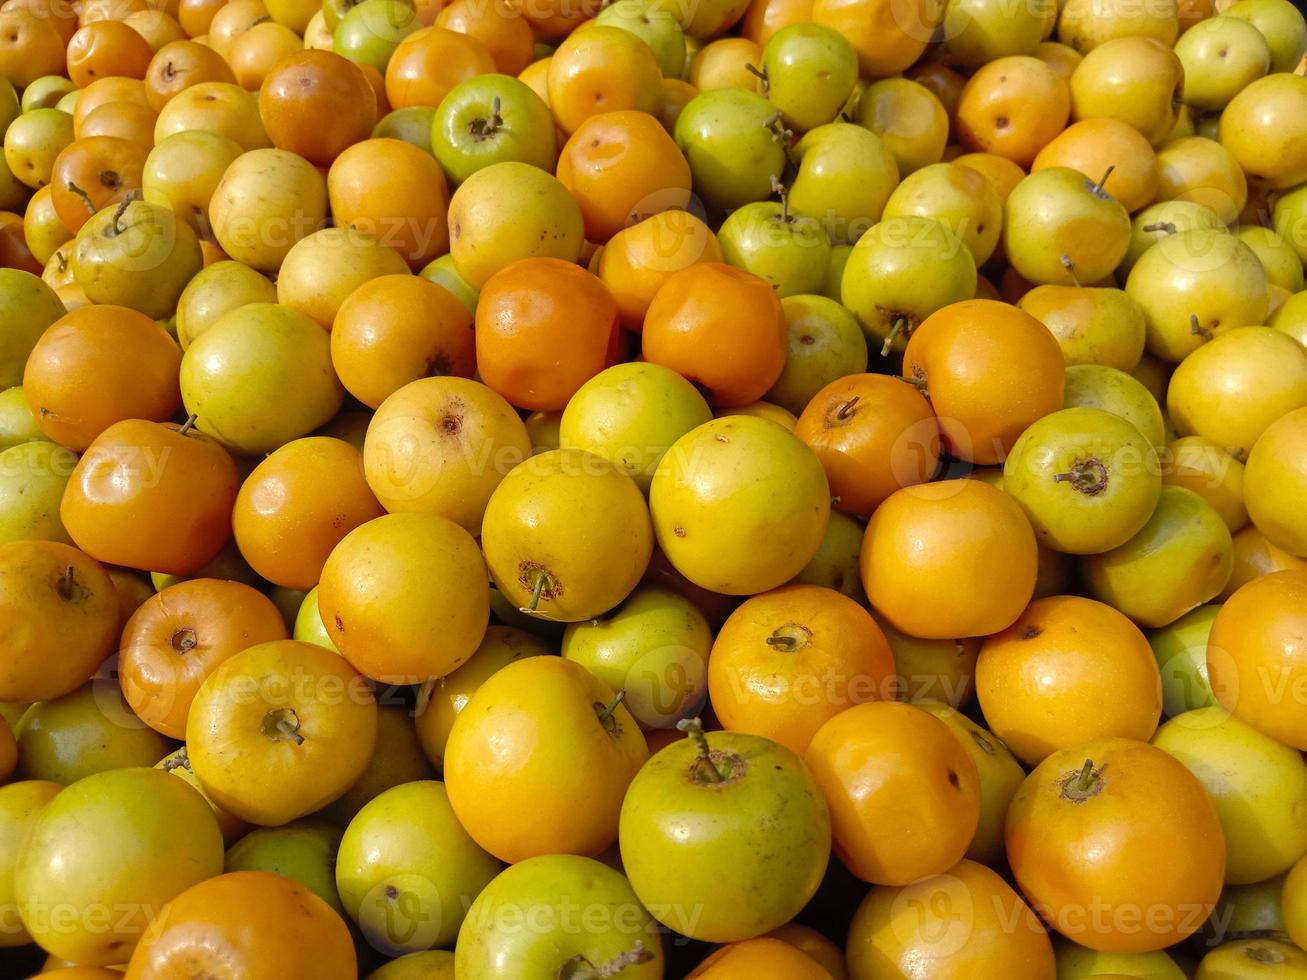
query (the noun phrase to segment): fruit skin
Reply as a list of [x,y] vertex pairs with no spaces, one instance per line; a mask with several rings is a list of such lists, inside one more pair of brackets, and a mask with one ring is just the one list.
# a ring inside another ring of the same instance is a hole
[[1182,100],[1183,66],[1171,47],[1155,38],[1128,36],[1109,40],[1090,50],[1074,71],[1069,82],[1072,117],[1077,120],[1105,117],[1117,119],[1134,127],[1156,148],[1165,142],[1173,129]]
[[1292,73],[1276,73],[1253,81],[1232,98],[1222,113],[1219,140],[1234,157],[1249,179],[1275,190],[1289,189],[1307,180],[1307,151],[1295,138],[1297,123],[1307,109],[1307,78]]
[[1167,424],[1157,400],[1141,381],[1121,370],[1100,365],[1074,365],[1068,366],[1064,398],[1066,407],[1084,407],[1102,410],[1132,424],[1160,454],[1166,442]]
[[818,459],[801,441],[771,421],[744,416],[728,416],[703,424],[676,441],[656,469],[650,489],[650,507],[658,543],[677,570],[697,586],[729,595],[751,595],[781,585],[800,572],[820,547],[830,511],[830,490]]
[[641,902],[665,925],[690,937],[711,942],[730,942],[755,936],[788,922],[816,892],[830,854],[830,816],[818,784],[795,754],[767,738],[742,733],[712,732],[705,737],[721,782],[712,782],[694,738],[676,740],[652,757],[631,783],[621,809],[620,839],[622,863]]
[[66,313],[64,306],[52,289],[38,277],[17,269],[0,269],[0,313],[6,325],[0,336],[0,387],[8,388],[22,383],[23,369],[31,351],[47,328]]
[[587,381],[566,403],[559,426],[560,445],[580,449],[608,459],[623,468],[647,494],[657,465],[676,440],[713,417],[710,409],[695,387],[676,372],[657,364],[634,362],[611,366]]
[[[1200,783],[1184,766],[1159,748],[1129,739],[1105,738],[1054,753],[1037,766],[1017,792],[1008,815],[1006,835],[1008,859],[1023,893],[1062,934],[1085,947],[1106,952],[1143,952],[1165,948],[1193,933],[1203,924],[1220,894],[1227,852],[1216,810]],[[1097,916],[1086,914],[1089,908],[1101,909]]]
[[1282,332],[1266,327],[1250,326],[1224,332],[1186,357],[1177,367],[1167,388],[1167,410],[1177,432],[1182,435],[1201,435],[1215,442],[1238,460],[1246,458],[1261,434],[1273,423],[1294,410],[1307,406],[1307,349]]
[[21,540],[48,540],[71,544],[71,540],[61,521],[59,507],[66,486],[77,462],[77,454],[44,441],[35,441],[14,446],[0,453],[0,543]]
[[433,765],[442,768],[445,749],[453,722],[485,680],[508,664],[522,658],[549,655],[555,652],[543,642],[524,630],[493,624],[487,628],[484,639],[474,655],[458,669],[436,680],[427,692],[420,694],[414,722],[417,735],[423,750]]
[[181,360],[182,399],[189,413],[199,416],[195,425],[234,452],[247,455],[264,455],[326,423],[337,413],[345,395],[331,365],[329,335],[306,314],[273,303],[251,303],[228,312],[192,343]]
[[36,780],[23,780],[8,783],[0,788],[0,916],[3,916],[4,928],[0,933],[0,948],[11,948],[25,945],[33,941],[21,920],[14,890],[14,868],[24,849],[25,841],[36,818],[47,803],[63,789],[58,783]]
[[341,305],[361,285],[376,278],[409,274],[408,264],[402,255],[369,232],[353,224],[347,227],[324,228],[302,238],[288,251],[279,268],[277,278],[277,303],[306,314],[326,330],[331,330]]
[[1097,554],[1123,545],[1145,527],[1155,508],[1163,485],[1156,451],[1140,431],[1124,419],[1095,408],[1067,408],[1036,421],[1020,436],[1004,464],[1004,489],[1022,506],[1041,544],[1069,554]]
[[210,201],[209,214],[214,236],[229,257],[262,272],[275,273],[294,244],[321,226],[327,210],[327,186],[324,176],[304,159],[286,150],[263,148],[249,151],[236,159],[225,171]]
[[[1212,950],[1200,961],[1194,980],[1214,980],[1258,974],[1289,976],[1307,970],[1307,954],[1297,947],[1277,939],[1269,937],[1233,940]],[[1250,967],[1250,962],[1259,965]]]
[[776,110],[762,96],[744,89],[734,87],[704,92],[696,96],[683,108],[676,121],[673,136],[690,166],[696,192],[714,209],[734,209],[754,201],[766,200],[772,193],[772,180],[780,178],[785,164],[785,150],[766,122]]
[[949,870],[963,857],[974,835],[980,815],[980,785],[976,764],[944,723],[917,707],[893,701],[875,701],[852,707],[828,720],[814,736],[804,759],[830,807],[834,851],[855,876],[875,884],[899,886]]
[[99,564],[75,548],[59,542],[20,541],[0,545],[0,627],[9,638],[0,654],[0,700],[27,703],[54,698],[69,693],[90,677],[112,649],[118,630],[117,598],[111,580]]
[[895,695],[896,681],[892,652],[881,631],[863,607],[837,592],[816,586],[789,585],[746,601],[731,614],[716,636],[708,663],[709,693],[715,714],[725,730],[748,732],[771,738],[802,757],[820,726],[848,706]]
[[203,332],[215,323],[224,314],[234,308],[256,302],[272,303],[276,301],[276,287],[266,277],[241,263],[230,260],[223,260],[206,267],[194,276],[183,291],[177,303],[175,323],[178,341],[183,351]]
[[[223,840],[211,810],[202,797],[176,778],[155,769],[127,768],[95,774],[65,789],[39,812],[14,871],[14,891],[26,927],[47,951],[87,966],[118,963],[141,938],[151,913],[192,885],[222,872]],[[58,908],[79,910],[71,928],[63,917],[51,920]],[[94,914],[96,908],[111,911],[107,928]]]
[[907,977],[920,966],[929,970],[928,976],[942,980],[960,980],[973,976],[1018,976],[1032,980],[1053,980],[1057,973],[1052,944],[1034,912],[1026,908],[1018,894],[994,871],[971,860],[963,860],[945,873],[901,887],[876,887],[860,902],[851,924],[847,955],[850,980],[869,980],[886,975],[887,968]]
[[[552,171],[558,155],[555,124],[547,103],[524,83],[507,75],[489,74],[460,82],[440,103],[431,122],[431,145],[437,159],[455,185],[464,182],[475,172],[492,163],[514,160]],[[500,124],[495,124],[494,105],[498,100]]]
[[[660,980],[664,970],[661,936],[625,878],[618,872],[596,860],[568,855],[552,855],[527,859],[503,871],[479,895],[464,920],[455,948],[455,974],[468,980],[553,980],[571,964],[596,968],[616,962],[623,980]],[[591,909],[597,928],[568,928],[566,915],[575,904]],[[542,924],[540,929],[525,929],[515,925],[534,909]]]
[[877,222],[860,237],[849,254],[840,279],[840,300],[857,318],[873,354],[886,353],[885,344],[892,350],[903,350],[916,326],[940,309],[972,298],[976,292],[977,275],[974,258],[958,237],[938,220],[913,215]]
[[687,976],[687,980],[730,980],[759,975],[758,971],[765,970],[769,976],[782,976],[788,980],[828,980],[832,973],[803,951],[770,935],[727,944],[709,955]]
[[489,613],[489,589],[484,562],[470,533],[447,519],[428,513],[399,513],[382,516],[357,527],[341,540],[326,561],[318,587],[319,615],[336,649],[364,675],[389,683],[418,683],[450,673],[473,654],[483,637]]
[[[186,743],[191,767],[209,800],[232,815],[263,826],[280,826],[321,808],[344,793],[361,775],[371,757],[376,737],[376,705],[369,687],[341,656],[320,647],[288,639],[252,646],[225,661],[204,681],[196,695],[187,718]],[[282,730],[288,724],[293,735]]]
[[725,261],[731,265],[744,269],[767,281],[782,299],[799,294],[815,292],[822,285],[829,259],[829,243],[826,231],[818,221],[801,214],[791,214],[786,204],[767,201],[747,204],[733,211],[723,223],[718,233]]
[[518,260],[498,271],[482,285],[477,307],[475,331],[478,369],[483,382],[519,407],[537,411],[561,411],[579,388],[614,361],[619,335],[618,308],[607,288],[595,275],[561,259],[540,256]]
[[1036,600],[1009,629],[985,639],[976,668],[977,694],[990,727],[1024,763],[1034,766],[1056,750],[1070,748],[1092,738],[1120,737],[1146,740],[1156,731],[1162,706],[1158,668],[1143,633],[1123,615],[1106,604],[1075,596],[1055,596]]
[[983,266],[989,259],[998,243],[1003,221],[1003,207],[998,194],[989,180],[975,170],[946,163],[927,165],[905,177],[886,202],[883,213],[885,219],[914,214],[939,220],[956,233],[971,253],[977,267]]
[[763,50],[761,67],[766,80],[762,91],[781,112],[786,125],[800,132],[806,132],[833,120],[849,98],[858,77],[857,54],[847,40],[835,30],[819,23],[799,23],[785,26],[772,35]]
[[899,165],[883,140],[865,127],[835,120],[807,131],[793,149],[798,169],[789,187],[788,203],[795,212],[813,216],[823,225],[833,244],[856,242],[869,227],[880,220],[884,207],[899,180]]
[[1208,679],[1207,650],[1212,624],[1222,606],[1210,604],[1194,609],[1168,626],[1150,633],[1149,640],[1159,667],[1162,688],[1164,715],[1172,718],[1185,712],[1216,705],[1217,701]]
[[1244,474],[1244,495],[1250,517],[1257,528],[1272,544],[1297,557],[1307,557],[1307,525],[1301,505],[1302,489],[1307,483],[1307,469],[1299,452],[1307,436],[1307,408],[1300,408],[1281,417],[1266,428],[1250,452]]
[[[613,691],[575,662],[556,657],[530,657],[513,662],[487,678],[455,720],[444,753],[444,774],[453,812],[478,845],[509,864],[545,854],[599,855],[616,841],[619,815],[629,783],[648,757],[646,742],[630,713],[619,702],[608,717],[602,716],[614,699]],[[539,818],[525,823],[518,817],[529,810]]]
[[1226,881],[1233,884],[1252,884],[1286,872],[1307,850],[1307,827],[1298,816],[1307,805],[1307,770],[1300,753],[1247,725],[1218,705],[1185,713],[1164,724],[1152,738],[1152,744],[1174,756],[1202,782],[1218,813],[1227,845]]
[[1302,14],[1292,4],[1278,0],[1241,0],[1224,11],[1226,15],[1247,20],[1263,34],[1268,44],[1271,56],[1269,71],[1275,73],[1294,71],[1307,48],[1307,25]]
[[658,288],[646,312],[642,336],[643,359],[672,369],[704,390],[710,404],[718,408],[738,408],[760,399],[780,377],[786,360],[787,340],[782,305],[775,289],[761,277],[726,264],[701,262],[675,272]]
[[672,729],[681,719],[694,715],[703,705],[707,690],[707,665],[714,638],[708,621],[693,603],[674,592],[645,586],[638,589],[610,617],[567,625],[561,648],[562,656],[580,664],[615,691],[625,691],[624,704],[644,730]]
[[1165,361],[1177,363],[1216,334],[1230,328],[1264,323],[1268,308],[1267,281],[1265,270],[1251,249],[1238,239],[1219,230],[1191,229],[1167,236],[1143,253],[1130,272],[1125,289],[1138,302],[1145,314],[1148,351]]
[[448,218],[451,235],[450,250],[456,270],[473,287],[480,290],[492,275],[518,259],[533,257],[551,257],[574,263],[580,254],[584,234],[581,210],[564,186],[551,175],[526,163],[507,161],[486,166],[469,177],[455,192],[450,203]]
[[1303,682],[1302,651],[1295,638],[1301,628],[1304,615],[1303,597],[1307,594],[1307,572],[1297,569],[1271,573],[1250,581],[1228,598],[1213,622],[1207,648],[1207,668],[1212,689],[1221,706],[1255,729],[1287,745],[1302,749],[1307,743],[1297,691]]
[[224,863],[224,872],[253,871],[271,872],[294,880],[315,894],[343,917],[344,913],[332,871],[342,835],[341,829],[321,819],[310,817],[276,828],[259,828],[246,833],[228,849]]
[[1098,182],[1068,167],[1058,166],[1037,170],[1018,184],[1006,201],[1003,224],[1005,251],[1014,269],[1032,282],[1063,285],[1095,282],[1109,276],[1126,254],[1130,236],[1130,219],[1124,207]]
[[137,718],[110,681],[96,679],[61,697],[38,702],[27,709],[14,730],[19,754],[18,772],[23,778],[47,780],[68,785],[95,773],[137,766],[152,766],[169,753],[171,743]]
[[315,975],[325,980],[351,980],[358,975],[352,940],[344,922],[322,899],[289,878],[263,871],[246,871],[223,874],[198,883],[176,897],[156,918],[133,953],[126,975],[134,980],[165,980],[179,969],[209,971],[228,969],[249,980],[274,980],[278,977]]
[[1004,852],[1004,829],[1006,814],[1012,797],[1025,777],[1025,773],[1017,759],[1004,743],[993,734],[948,704],[939,701],[923,700],[913,703],[945,723],[976,764],[980,782],[980,819],[965,857],[982,864],[1000,860]]
[[867,345],[859,326],[850,313],[835,300],[821,295],[792,296],[782,301],[782,309],[786,324],[788,348],[785,367],[765,399],[798,416],[821,389],[838,379],[865,371],[867,367]]
[[362,808],[346,828],[335,862],[336,883],[344,906],[371,944],[393,956],[451,944],[457,936],[465,913],[480,892],[501,871],[501,863],[479,848],[458,822],[443,784],[432,779],[402,784],[384,792]]
[[[548,621],[577,622],[596,617],[624,600],[641,580],[652,552],[653,534],[645,501],[634,481],[612,462],[578,449],[558,449],[533,457],[512,470],[494,491],[486,508],[481,541],[488,569],[498,591],[520,608]],[[582,504],[584,512],[572,510]]]
[[1143,627],[1162,628],[1221,592],[1233,569],[1233,554],[1230,533],[1223,520],[1201,497],[1182,487],[1163,486],[1156,509],[1143,528],[1126,543],[1110,551],[1081,558],[1080,568],[1090,595],[1121,610]]
[[[947,480],[899,490],[878,507],[867,526],[860,561],[863,585],[875,610],[894,626],[911,636],[929,639],[952,639],[996,633],[1012,624],[1030,601],[1036,580],[1038,551],[1034,533],[1019,506],[1002,491],[975,480]],[[923,589],[938,600],[932,603],[923,600]],[[958,596],[971,596],[972,602],[958,602]]]
[[[927,165],[939,162],[943,157],[948,139],[949,115],[939,98],[922,84],[908,79],[890,77],[871,82],[861,94],[853,113],[845,110],[851,117],[856,114],[856,123],[879,137],[896,161],[898,176],[903,177]],[[873,214],[860,215],[866,221],[874,220]]]
[[213,440],[192,430],[183,433],[177,425],[131,419],[111,425],[92,443],[74,469],[61,503],[61,518],[70,535],[91,555],[106,562],[173,575],[192,575],[218,557],[231,532],[231,510],[238,494],[239,476],[233,458]]

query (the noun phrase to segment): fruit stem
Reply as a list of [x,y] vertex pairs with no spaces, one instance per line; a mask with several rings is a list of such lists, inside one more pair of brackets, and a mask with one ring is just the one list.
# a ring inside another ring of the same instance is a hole
[[704,772],[709,782],[718,783],[725,781],[723,775],[717,767],[711,756],[711,750],[705,735],[700,719],[696,717],[682,720],[677,723],[677,728],[685,732],[694,741],[699,755],[698,762],[700,770]]
[[887,357],[892,350],[893,344],[900,334],[902,334],[908,324],[908,318],[901,316],[895,318],[892,327],[883,344],[880,353],[882,357]]
[[140,192],[136,189],[132,189],[123,199],[118,206],[114,214],[111,225],[110,237],[115,237],[122,233],[123,229],[121,225],[121,220],[128,207],[140,197]]
[[1060,255],[1060,262],[1070,275],[1075,286],[1079,287],[1082,285],[1076,274],[1074,262],[1065,254]]
[[769,80],[765,71],[758,68],[750,63],[746,63],[745,69],[759,79],[760,83],[760,94],[767,98],[769,92]]
[[769,645],[780,649],[787,652],[794,650],[797,644],[794,638],[790,636],[778,635],[773,635],[765,638],[765,643]]
[[188,435],[196,423],[198,418],[198,414],[191,414],[188,417],[179,429],[178,433],[183,436]]
[[1206,327],[1202,326],[1196,314],[1190,314],[1191,334],[1202,337],[1206,341],[1210,341],[1213,337],[1212,331]]
[[1090,496],[1096,495],[1104,490],[1108,482],[1108,472],[1103,463],[1094,457],[1090,459],[1077,459],[1069,471],[1054,474],[1053,479],[1055,483],[1070,482],[1075,490]]
[[1158,232],[1162,232],[1169,235],[1176,233],[1176,226],[1170,222],[1154,222],[1142,226],[1142,230],[1149,233]]
[[1104,187],[1107,180],[1116,168],[1115,164],[1109,166],[1103,176],[1094,187],[1095,193],[1101,195],[1104,193]]
[[577,954],[564,963],[557,973],[558,980],[609,980],[624,971],[626,967],[640,965],[651,961],[654,957],[652,952],[646,948],[641,940],[636,940],[631,949],[619,954],[611,960],[597,965],[582,954]]
[[473,120],[469,128],[474,139],[481,140],[487,139],[496,133],[503,124],[501,112],[502,104],[499,96],[494,96],[492,100],[492,112],[489,120],[478,118]]
[[76,591],[75,569],[72,564],[66,565],[57,587],[60,597],[66,601],[70,601],[74,598]]
[[164,762],[162,767],[164,772],[171,772],[176,769],[180,768],[190,770],[190,764],[186,746],[183,745],[173,757]]
[[781,213],[781,222],[787,224],[792,223],[792,219],[788,211],[788,192],[786,186],[777,176],[773,175],[770,177],[772,193],[779,196],[782,208]]
[[1077,788],[1081,793],[1085,792],[1090,788],[1093,776],[1094,763],[1092,759],[1086,759],[1076,783]]
[[612,716],[619,704],[621,704],[625,697],[625,689],[619,689],[611,700],[602,710],[598,715],[598,720],[602,723],[606,723]]
[[76,195],[82,200],[88,211],[93,216],[96,212],[95,207],[89,195],[86,191],[70,180],[67,183],[68,190]]
[[520,612],[530,614],[536,611],[541,597],[546,586],[548,575],[542,570],[538,570],[535,577],[535,581],[531,600],[528,606],[519,608]]
[[860,395],[855,395],[840,406],[836,413],[836,418],[842,421],[846,420],[852,416],[855,408],[860,399]]

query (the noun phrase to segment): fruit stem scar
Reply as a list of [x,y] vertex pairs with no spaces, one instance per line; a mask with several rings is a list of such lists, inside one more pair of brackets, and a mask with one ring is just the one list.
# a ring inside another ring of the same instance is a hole
[[195,630],[187,627],[176,630],[171,639],[171,645],[178,654],[187,654],[199,644]]
[[198,415],[194,414],[190,414],[178,431],[180,435],[188,435],[198,419]]
[[1069,471],[1054,474],[1053,479],[1056,483],[1068,482],[1077,491],[1090,496],[1094,496],[1102,492],[1108,484],[1108,471],[1104,464],[1096,458],[1076,460]]
[[1201,324],[1196,314],[1191,314],[1190,318],[1191,334],[1202,337],[1206,341],[1212,340],[1213,336],[1212,331]]
[[677,724],[677,728],[685,732],[694,742],[698,752],[698,757],[695,768],[705,776],[707,782],[719,783],[724,781],[724,777],[712,757],[710,748],[700,720],[698,717],[680,720]]
[[1101,770],[1094,769],[1093,759],[1086,759],[1084,765],[1078,770],[1073,770],[1064,777],[1061,784],[1061,796],[1077,804],[1082,803],[1100,793],[1102,789],[1102,775]]
[[90,214],[94,216],[96,209],[88,193],[74,182],[70,180],[67,183],[67,189],[80,198]]
[[82,601],[88,594],[87,590],[77,581],[74,566],[70,564],[65,567],[56,587],[58,594],[64,601],[73,602]]
[[489,120],[478,117],[469,124],[469,130],[474,139],[479,141],[487,139],[494,135],[503,124],[501,113],[501,101],[499,96],[493,96],[491,110],[491,116]]
[[620,974],[626,967],[639,965],[653,960],[653,953],[646,948],[641,940],[636,940],[631,949],[621,953],[609,961],[596,965],[582,954],[577,954],[563,963],[557,974],[557,980],[607,980]]

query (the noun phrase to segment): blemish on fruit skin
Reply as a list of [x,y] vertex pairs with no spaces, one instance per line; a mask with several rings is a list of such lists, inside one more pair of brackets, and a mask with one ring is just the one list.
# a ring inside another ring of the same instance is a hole
[[680,538],[684,538],[688,535],[684,527],[680,525],[676,525],[673,530],[675,535]]
[[1043,630],[1041,628],[1034,626],[1026,626],[1021,633],[1021,638],[1024,640],[1030,640],[1042,635]]

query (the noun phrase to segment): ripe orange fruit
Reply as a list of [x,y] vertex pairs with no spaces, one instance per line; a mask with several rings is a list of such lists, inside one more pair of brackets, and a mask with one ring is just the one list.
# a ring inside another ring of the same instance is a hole
[[787,350],[786,330],[780,300],[765,279],[723,263],[703,262],[689,266],[667,278],[652,299],[645,316],[642,340],[644,359],[673,369],[701,388],[712,405],[719,407],[740,407],[761,399],[774,385],[784,367]]
[[895,666],[890,647],[879,627],[863,607],[839,592],[818,586],[793,584],[747,599],[727,620],[714,641],[709,662],[709,693],[715,714],[725,729],[763,735],[803,756],[817,730],[832,717],[852,705],[878,699],[893,699],[896,694]]
[[239,483],[235,462],[217,442],[193,429],[132,419],[112,425],[92,443],[74,470],[61,504],[62,523],[79,546],[100,560],[137,569],[185,576],[197,570],[216,556],[230,536],[232,510]]
[[377,117],[376,98],[371,86],[357,65],[332,51],[306,50],[281,59],[268,73],[259,90],[259,112],[269,137],[277,148],[293,151],[319,166],[329,165],[345,148],[369,137]]
[[873,514],[865,533],[860,559],[863,586],[876,612],[909,636],[933,639],[950,639],[995,634],[1015,622],[1032,597],[1037,574],[1038,548],[1029,521],[1016,503],[1001,490],[976,480],[949,480],[896,490]]
[[928,402],[912,386],[885,375],[859,373],[832,382],[812,397],[795,426],[795,434],[813,449],[826,472],[836,509],[865,518],[882,502],[898,489],[927,482],[934,474],[940,458],[940,426]]
[[543,411],[561,410],[581,385],[616,360],[619,329],[616,304],[603,283],[593,274],[560,259],[543,257],[518,260],[493,275],[482,288],[476,312],[476,361],[483,381],[517,407]]
[[1073,747],[1092,738],[1119,737],[1148,741],[1157,727],[1162,707],[1159,668],[1146,638],[1135,624],[1109,605],[1077,596],[1056,596],[1035,600],[1008,629],[985,640],[976,668],[977,694],[989,728],[1027,765],[1035,765],[1056,750]]
[[557,165],[557,177],[580,204],[587,240],[603,244],[620,231],[664,210],[684,210],[690,201],[691,177],[689,164],[669,134],[654,117],[644,112],[625,110],[591,115],[578,127],[563,147]]
[[182,354],[175,341],[150,318],[126,307],[99,305],[79,308],[51,325],[33,348],[24,369],[23,392],[40,428],[50,440],[82,452],[112,424],[126,419],[167,420],[181,404],[178,376]]
[[1000,463],[1019,436],[1033,421],[1062,408],[1065,372],[1062,350],[1041,322],[1020,309],[992,300],[969,300],[947,306],[928,317],[912,332],[904,355],[903,376],[920,384],[938,419],[945,442],[952,454],[979,464]]
[[132,614],[123,631],[119,663],[119,679],[125,700],[139,718],[156,730],[173,739],[185,739],[186,720],[193,698],[206,677],[221,663],[250,646],[288,638],[286,624],[276,606],[269,599],[248,585],[233,581],[203,578],[179,582],[150,597]]

